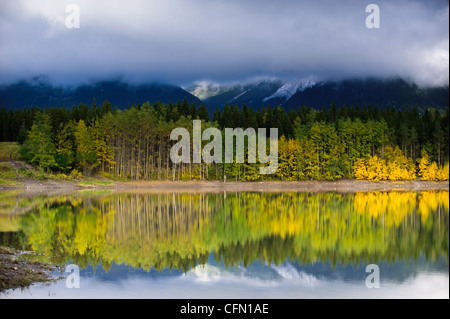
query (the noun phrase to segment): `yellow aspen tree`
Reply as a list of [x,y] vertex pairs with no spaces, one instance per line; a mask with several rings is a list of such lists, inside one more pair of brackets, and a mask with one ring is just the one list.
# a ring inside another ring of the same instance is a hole
[[449,163],[447,163],[439,170],[438,175],[438,179],[441,181],[448,181],[449,179]]
[[427,175],[428,166],[430,165],[430,159],[428,154],[424,148],[421,152],[421,157],[418,161],[419,167],[419,175],[424,181],[424,175]]
[[368,179],[368,173],[366,160],[362,159],[360,159],[356,161],[353,167],[354,173],[355,178],[358,180],[363,180]]

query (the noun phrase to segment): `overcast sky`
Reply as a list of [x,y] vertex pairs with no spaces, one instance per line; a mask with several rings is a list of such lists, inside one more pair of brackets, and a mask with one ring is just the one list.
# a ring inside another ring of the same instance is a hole
[[[380,77],[403,76],[424,85],[449,84],[449,1],[387,0],[313,0],[126,0],[0,0],[0,82],[4,83],[38,75],[48,75],[54,83],[71,84],[120,76],[132,82],[159,81],[188,85],[196,81],[231,82],[263,78],[299,79],[312,76],[320,79],[375,76]],[[366,6],[373,3],[380,7],[380,29],[366,28]],[[80,29],[66,27],[66,8],[67,4],[77,4],[80,10]]]

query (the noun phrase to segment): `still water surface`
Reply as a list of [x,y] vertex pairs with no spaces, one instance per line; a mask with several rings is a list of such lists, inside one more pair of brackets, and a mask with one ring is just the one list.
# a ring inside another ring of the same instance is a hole
[[[86,192],[63,196],[46,196],[24,197],[21,193],[0,192],[0,244],[40,253],[63,268],[67,265],[77,265],[80,270],[80,289],[68,289],[64,279],[50,285],[34,285],[25,290],[12,290],[0,294],[1,298],[273,298],[449,298],[449,192],[377,192],[348,194],[324,193],[149,193],[140,191],[125,193],[101,192]],[[375,275],[365,271],[367,265],[376,265],[379,270],[379,288],[369,289],[375,281],[366,282]],[[54,273],[59,276],[68,274]]]

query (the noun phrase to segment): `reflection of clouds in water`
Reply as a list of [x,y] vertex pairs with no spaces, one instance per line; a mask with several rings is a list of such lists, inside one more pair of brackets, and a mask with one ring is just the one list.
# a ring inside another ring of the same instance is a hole
[[293,281],[307,285],[312,285],[316,282],[317,278],[313,275],[310,275],[305,272],[301,271],[298,271],[293,265],[289,263],[285,263],[285,264],[277,266],[271,264],[271,268],[275,270],[282,278],[291,281]]
[[266,285],[271,286],[284,284],[287,282],[298,285],[305,286],[314,286],[317,281],[316,276],[308,274],[306,272],[297,270],[291,263],[287,262],[281,265],[272,265],[264,267],[252,268],[253,267],[245,268],[241,266],[235,268],[231,267],[227,269],[222,265],[215,265],[209,264],[197,266],[189,271],[184,277],[187,280],[192,280],[199,283],[240,282],[244,282],[249,285],[256,286]]
[[[195,280],[202,282],[214,282],[218,281],[228,274],[217,266],[215,266],[207,264],[205,265],[201,265],[197,266],[191,270],[186,274],[186,277],[191,277],[195,278]],[[234,276],[230,274],[231,278],[232,277]]]
[[40,285],[33,286],[26,290],[16,290],[0,296],[0,299],[15,298],[149,298],[173,298],[177,299],[192,298],[230,298],[239,299],[252,298],[275,299],[330,298],[394,299],[399,298],[449,298],[449,273],[424,272],[402,283],[382,280],[380,289],[367,289],[364,281],[359,282],[340,280],[331,280],[308,275],[302,271],[296,272],[290,264],[279,265],[275,271],[272,267],[264,267],[265,271],[277,273],[282,280],[264,280],[261,276],[257,277],[241,268],[227,270],[223,267],[214,265],[199,266],[182,276],[159,278],[152,277],[132,276],[125,279],[118,279],[114,281],[104,281],[96,276],[88,277],[81,276],[81,289],[67,289],[64,280],[50,286]]
[[274,271],[266,267],[251,268],[253,267],[245,268],[241,266],[237,267],[231,267],[227,268],[222,265],[205,264],[197,266],[189,271],[186,275],[181,278],[187,281],[192,281],[201,284],[205,283],[218,284],[243,284],[251,286],[272,286],[280,281],[280,277],[276,275]]

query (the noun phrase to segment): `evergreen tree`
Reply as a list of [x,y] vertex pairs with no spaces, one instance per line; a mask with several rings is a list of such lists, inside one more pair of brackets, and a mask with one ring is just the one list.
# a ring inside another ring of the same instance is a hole
[[198,116],[200,120],[208,121],[210,120],[207,108],[206,107],[203,103],[199,108],[198,111]]
[[213,123],[216,123],[220,126],[222,122],[222,117],[221,112],[219,108],[216,108],[216,110],[213,115],[213,120],[212,118]]
[[52,128],[50,123],[51,121],[50,117],[44,113],[38,113],[35,119],[33,126],[28,134],[28,138],[21,149],[21,153],[29,162],[38,166],[48,173],[52,168],[56,168],[57,164],[55,160],[56,149],[52,139]]
[[56,153],[55,158],[57,165],[60,170],[64,172],[68,172],[72,169],[75,162],[75,126],[72,121],[64,125],[65,124],[61,124],[61,128],[57,137],[56,138]]
[[80,120],[75,129],[75,137],[77,152],[77,158],[79,165],[83,168],[84,172],[87,176],[91,176],[93,169],[97,167],[100,163],[99,160],[99,156],[96,151],[95,146],[95,141],[90,131],[83,120]]
[[17,139],[17,141],[19,145],[23,145],[25,142],[27,138],[28,133],[26,128],[25,123],[21,126]]

